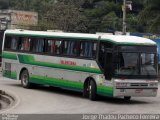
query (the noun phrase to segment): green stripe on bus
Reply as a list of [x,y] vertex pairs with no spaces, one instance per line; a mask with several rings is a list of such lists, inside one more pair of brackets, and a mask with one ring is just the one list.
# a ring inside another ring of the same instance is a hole
[[5,71],[2,71],[4,77],[10,78],[13,79],[17,79],[17,73],[12,71],[8,71],[4,70]]
[[84,90],[83,89],[83,83],[74,81],[64,80],[65,79],[52,78],[43,76],[31,75],[30,78],[30,82],[33,83],[42,84],[54,86],[66,88],[75,90],[80,91]]
[[2,58],[8,59],[17,60],[17,58],[16,54],[7,52],[3,52],[2,54]]
[[19,60],[19,62],[25,64],[34,65],[46,67],[55,68],[69,70],[77,71],[86,72],[93,73],[102,74],[101,70],[96,68],[92,68],[79,66],[74,66],[68,65],[58,64],[45,62],[37,61],[33,58],[35,57],[31,55],[23,55],[19,54],[18,56]]
[[113,87],[107,86],[99,86],[101,85],[97,86],[97,94],[99,94],[109,96],[113,96]]
[[[65,88],[78,91],[83,91],[83,84],[82,82],[74,81],[67,80],[55,78],[53,78],[45,76],[31,75],[30,78],[29,82],[30,81],[31,83],[35,83],[44,85],[48,85],[53,86]],[[113,87],[102,86],[100,85],[98,86],[97,87],[97,94],[103,95],[106,96],[113,96]]]

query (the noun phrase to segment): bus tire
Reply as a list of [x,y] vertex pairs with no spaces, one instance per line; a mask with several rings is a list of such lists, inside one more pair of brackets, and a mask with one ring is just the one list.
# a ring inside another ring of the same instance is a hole
[[96,85],[94,81],[92,80],[91,79],[88,87],[89,91],[89,99],[93,101],[97,100],[96,99]]
[[84,84],[83,95],[84,98],[88,98],[89,96],[89,83],[90,83],[88,79]]
[[27,70],[23,70],[21,73],[20,77],[21,83],[21,85],[25,88],[30,88],[31,87],[31,83],[29,81],[29,74]]
[[130,101],[131,97],[132,96],[124,96],[124,100],[129,101]]

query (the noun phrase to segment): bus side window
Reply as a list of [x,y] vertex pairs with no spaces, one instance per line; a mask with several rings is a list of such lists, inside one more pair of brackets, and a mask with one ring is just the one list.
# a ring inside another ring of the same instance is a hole
[[23,42],[24,46],[23,44],[24,48],[24,51],[29,51],[30,49],[30,43],[31,39],[26,37],[25,39],[24,37],[24,44]]
[[62,54],[64,55],[68,55],[68,50],[69,42],[71,41],[63,41],[63,49]]
[[57,55],[61,54],[62,46],[62,41],[58,40],[56,40],[55,43],[55,52]]
[[8,36],[5,37],[5,41],[4,48],[7,49],[11,49],[12,37]]
[[16,50],[17,49],[18,37],[12,37],[11,48],[12,50]]
[[30,51],[32,52],[36,52],[36,49],[37,44],[36,40],[37,42],[36,38],[31,38],[30,45]]
[[54,40],[45,40],[44,43],[44,52],[46,52],[50,54],[53,52],[52,49],[52,41]]
[[97,43],[93,43],[93,47],[92,52],[93,50],[93,55],[92,55],[94,59],[96,57],[97,47]]
[[43,38],[32,38],[31,41],[31,51],[34,52],[41,53],[45,52],[45,43]]
[[18,46],[19,50],[25,51],[29,51],[30,49],[30,38],[24,37],[20,39],[22,41],[20,42],[19,42]]
[[80,50],[80,56],[83,57],[94,58],[96,54],[96,50],[97,46],[96,48],[97,44],[93,42],[86,42],[82,41],[81,43]]
[[56,43],[55,45],[56,41],[54,40],[45,40],[44,44],[45,42],[45,52],[46,52],[50,54],[56,54]]
[[22,37],[19,37],[18,41],[17,42],[17,49],[19,50],[23,50],[23,44]]
[[44,53],[44,39],[41,38],[37,40],[36,52],[42,53],[43,51]]
[[16,50],[17,47],[18,37],[14,37],[13,35],[13,37],[7,36],[5,38],[5,42],[4,47],[5,49]]
[[71,41],[70,46],[70,48],[69,55],[73,56],[77,56],[78,50],[79,48],[78,41]]
[[51,40],[49,44],[50,44],[51,53],[54,54],[56,53],[56,43],[55,45],[56,41],[55,40]]
[[64,55],[72,56],[76,56],[78,52],[78,50],[77,46],[78,42],[74,41],[64,41],[64,45],[63,49],[64,47],[63,52]]

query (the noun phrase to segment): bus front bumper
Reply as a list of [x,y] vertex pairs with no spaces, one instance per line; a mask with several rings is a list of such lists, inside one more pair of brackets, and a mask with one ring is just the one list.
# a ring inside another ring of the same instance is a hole
[[131,88],[115,88],[114,91],[114,97],[122,97],[126,96],[139,97],[156,97],[157,95],[158,88],[135,88],[137,89]]

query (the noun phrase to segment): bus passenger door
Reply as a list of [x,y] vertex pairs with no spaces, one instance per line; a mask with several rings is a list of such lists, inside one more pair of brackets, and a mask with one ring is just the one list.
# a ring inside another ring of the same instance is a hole
[[105,53],[104,62],[105,60],[104,65],[104,71],[105,79],[107,80],[111,80],[112,79],[113,71],[113,62],[112,64],[113,60],[113,53],[109,50],[105,50]]

